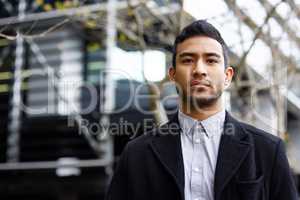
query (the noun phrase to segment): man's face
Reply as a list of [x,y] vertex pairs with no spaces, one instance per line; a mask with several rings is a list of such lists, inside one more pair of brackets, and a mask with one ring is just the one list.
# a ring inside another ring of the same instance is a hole
[[184,102],[195,102],[199,107],[215,103],[220,97],[224,89],[231,80],[233,73],[233,69],[229,66],[225,71],[223,51],[221,44],[217,41],[209,37],[203,36],[196,36],[185,40],[177,46],[176,59],[176,69],[172,67],[169,71],[170,79],[175,81],[180,94]]

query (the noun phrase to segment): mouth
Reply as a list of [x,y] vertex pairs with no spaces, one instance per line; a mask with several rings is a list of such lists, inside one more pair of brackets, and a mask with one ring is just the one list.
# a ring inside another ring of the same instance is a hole
[[204,80],[192,80],[190,85],[192,86],[190,87],[197,87],[195,86],[200,87],[210,87],[210,83],[208,81]]

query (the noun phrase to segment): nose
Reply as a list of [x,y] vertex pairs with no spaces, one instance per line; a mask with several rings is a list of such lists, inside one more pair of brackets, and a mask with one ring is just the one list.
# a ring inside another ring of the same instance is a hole
[[207,67],[203,61],[201,60],[199,60],[195,66],[193,70],[193,75],[196,76],[207,76]]

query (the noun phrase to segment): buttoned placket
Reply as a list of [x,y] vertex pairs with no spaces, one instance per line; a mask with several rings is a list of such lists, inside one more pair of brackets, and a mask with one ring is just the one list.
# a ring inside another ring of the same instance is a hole
[[181,137],[182,151],[184,161],[185,179],[185,200],[206,200],[208,199],[213,200],[214,180],[214,176],[217,157],[218,149],[220,138],[223,128],[221,125],[221,123],[223,124],[225,116],[224,111],[223,114],[219,114],[219,115],[209,119],[208,120],[198,121],[187,116],[180,112],[180,121],[183,133]]
[[204,151],[203,147],[204,143],[205,131],[200,121],[199,121],[194,125],[194,130],[192,135],[193,153],[194,151],[193,156],[191,169],[191,192],[192,192],[191,196],[193,200],[204,200],[204,194],[203,196],[204,188],[203,180],[202,179],[204,170],[203,167],[205,163],[204,158],[205,156],[203,155]]

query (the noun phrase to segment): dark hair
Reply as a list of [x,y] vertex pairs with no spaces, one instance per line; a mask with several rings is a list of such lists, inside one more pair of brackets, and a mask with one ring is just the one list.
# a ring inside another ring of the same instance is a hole
[[225,67],[227,67],[228,61],[229,60],[228,55],[228,49],[226,44],[218,30],[212,25],[206,21],[204,20],[198,20],[194,22],[185,27],[176,38],[173,47],[173,53],[172,62],[174,69],[176,66],[176,53],[178,44],[179,44],[188,39],[192,37],[199,36],[206,36],[216,40],[217,41],[222,45],[224,60]]

